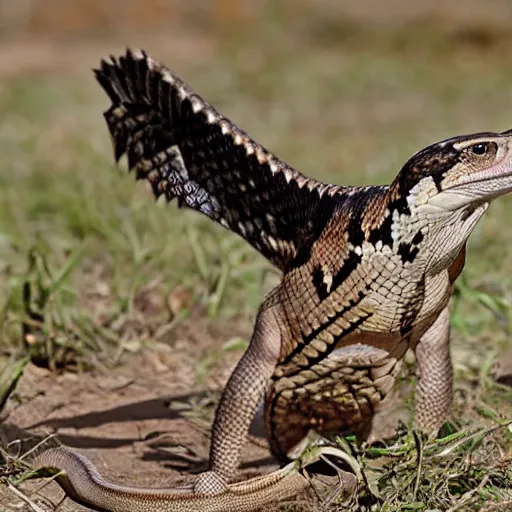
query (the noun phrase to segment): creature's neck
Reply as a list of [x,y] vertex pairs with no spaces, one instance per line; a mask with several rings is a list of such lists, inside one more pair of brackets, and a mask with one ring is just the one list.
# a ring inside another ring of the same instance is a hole
[[401,190],[397,180],[389,187],[387,201],[392,216],[391,233],[393,240],[393,252],[401,257],[402,262],[410,261],[413,266],[427,274],[434,275],[449,268],[461,251],[478,221],[486,211],[489,203],[473,204],[453,210],[444,209],[438,206],[439,191],[432,180],[426,179],[407,191]]

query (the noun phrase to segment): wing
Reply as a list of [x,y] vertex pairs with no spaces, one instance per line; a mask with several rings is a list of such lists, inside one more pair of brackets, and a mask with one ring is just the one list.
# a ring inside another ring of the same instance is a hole
[[113,139],[116,161],[126,152],[129,169],[135,169],[137,179],[148,179],[157,198],[163,193],[169,202],[176,197],[180,206],[186,206],[202,213],[244,238],[282,270],[286,271],[307,261],[312,244],[320,235],[332,216],[340,187],[321,183],[304,176],[278,159],[220,114],[171,71],[155,61],[145,53],[128,51],[126,55],[108,62],[102,61],[100,68],[95,70],[96,78],[111,99],[112,105],[104,114]]

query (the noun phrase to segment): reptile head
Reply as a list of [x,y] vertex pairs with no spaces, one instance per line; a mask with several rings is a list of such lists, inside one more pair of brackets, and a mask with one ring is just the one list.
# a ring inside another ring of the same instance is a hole
[[395,189],[399,190],[402,197],[406,196],[409,205],[413,204],[434,214],[469,208],[474,208],[484,204],[496,197],[512,191],[512,130],[500,134],[494,133],[481,133],[451,138],[426,147],[411,157],[399,173],[393,185]]

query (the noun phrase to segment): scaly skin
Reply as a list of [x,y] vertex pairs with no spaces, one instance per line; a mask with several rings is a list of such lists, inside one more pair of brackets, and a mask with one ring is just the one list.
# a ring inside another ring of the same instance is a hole
[[[435,432],[449,415],[452,399],[452,372],[449,349],[449,302],[454,282],[464,267],[466,241],[493,199],[512,190],[512,132],[476,134],[451,138],[424,148],[409,159],[389,186],[343,187],[311,180],[274,156],[210,106],[175,74],[142,52],[129,52],[122,58],[103,63],[95,75],[113,103],[105,116],[114,144],[116,159],[127,153],[129,168],[135,170],[136,178],[149,180],[155,195],[199,211],[245,239],[284,273],[281,283],[267,297],[260,308],[250,346],[228,382],[217,411],[213,429],[209,471],[198,476],[191,501],[202,502],[204,494],[223,495],[235,473],[250,422],[262,394],[265,398],[265,421],[272,452],[283,462],[299,454],[309,432],[355,434],[363,440],[370,433],[373,415],[393,387],[407,349],[416,353],[420,373],[414,424],[420,431]],[[66,490],[77,500],[91,478],[82,472]],[[122,505],[127,512],[136,511],[137,492]],[[77,464],[70,463],[69,473],[78,472]],[[181,497],[168,496],[173,503],[184,501]],[[261,497],[254,496],[253,504],[262,505]]]
[[[172,489],[144,489],[120,485],[106,481],[88,459],[74,451],[63,447],[47,449],[33,462],[34,468],[55,468],[63,473],[56,480],[70,497],[79,503],[98,511],[118,512],[248,512],[260,508],[262,503],[282,500],[299,493],[309,487],[309,482],[300,470],[301,466],[295,461],[280,469],[269,474],[253,478],[242,483],[229,484],[221,493],[197,495],[190,486]],[[304,465],[319,459],[317,455]],[[318,455],[322,453],[321,448]]]

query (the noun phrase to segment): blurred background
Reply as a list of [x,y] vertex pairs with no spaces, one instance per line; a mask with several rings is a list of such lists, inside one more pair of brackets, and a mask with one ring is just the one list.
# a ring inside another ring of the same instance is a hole
[[98,36],[126,31],[166,31],[192,23],[202,23],[210,27],[218,23],[257,23],[277,11],[293,20],[305,15],[310,16],[328,17],[332,23],[399,26],[405,23],[455,24],[467,26],[477,30],[499,28],[505,31],[509,26],[511,7],[507,0],[466,0],[463,5],[435,0],[387,1],[385,5],[377,0],[363,0],[356,2],[345,0],[299,0],[295,1],[273,0],[148,0],[144,2],[133,0],[74,0],[64,3],[54,0],[1,0],[0,5],[2,35],[7,36],[32,35],[55,37],[62,36]]
[[[0,362],[6,369],[0,380],[0,411],[5,405],[11,423],[24,427],[63,414],[82,418],[53,425],[68,428],[65,443],[90,450],[88,455],[126,473],[133,455],[112,457],[97,439],[115,437],[128,446],[141,435],[142,423],[126,422],[131,412],[119,411],[119,416],[96,414],[88,423],[79,414],[162,395],[221,388],[248,341],[255,313],[267,288],[279,278],[267,262],[241,240],[196,213],[154,203],[145,186],[126,174],[124,162],[116,169],[102,112],[110,105],[91,73],[102,57],[140,47],[176,71],[211,104],[281,158],[310,176],[340,184],[388,184],[413,152],[442,138],[478,131],[500,131],[512,128],[512,2],[508,0],[356,0],[0,0]],[[512,374],[512,356],[503,355],[510,344],[512,286],[512,198],[504,197],[495,202],[470,239],[465,272],[457,283],[452,316],[457,408],[463,418],[504,418],[511,397],[489,385],[492,363],[500,354],[506,378]],[[79,379],[50,379],[29,361],[42,368],[84,370]],[[140,461],[149,482],[168,477],[168,467],[159,476],[157,458]],[[187,422],[173,432],[186,445],[207,448],[208,436],[190,441]],[[196,402],[188,418],[212,417],[213,402]],[[132,411],[142,422],[147,407]],[[169,410],[160,408],[157,417],[168,418]],[[157,428],[155,421],[143,428]]]
[[[389,183],[410,155],[431,142],[462,133],[505,130],[512,126],[512,2],[505,0],[470,0],[460,3],[437,0],[383,1],[157,0],[0,0],[0,267],[4,355],[11,358],[13,346],[35,352],[44,364],[52,361],[52,343],[40,344],[51,336],[65,365],[67,351],[86,357],[103,352],[111,341],[120,354],[140,346],[141,340],[175,342],[174,329],[194,313],[210,326],[223,319],[228,331],[248,337],[256,309],[276,272],[242,241],[194,212],[155,206],[144,186],[114,167],[110,142],[102,115],[109,103],[90,72],[105,55],[123,53],[126,47],[140,47],[175,70],[217,108],[281,158],[313,177],[342,184]],[[458,286],[453,324],[465,341],[456,351],[462,367],[479,352],[506,347],[509,325],[508,302],[511,296],[512,200],[499,199],[471,237],[466,271]],[[103,334],[88,337],[73,330],[79,319],[91,330],[107,329],[113,339]],[[25,325],[27,314],[39,326],[35,333]]]
[[[67,0],[0,0],[0,260],[4,355],[11,358],[13,346],[36,353],[43,363],[56,362],[48,350],[58,350],[64,365],[69,351],[73,360],[107,351],[110,341],[120,355],[147,341],[175,342],[174,330],[194,314],[209,326],[229,320],[226,329],[247,339],[257,306],[276,275],[268,263],[242,241],[194,212],[155,206],[145,187],[113,164],[110,141],[102,114],[109,104],[90,72],[104,55],[124,53],[126,46],[142,48],[177,72],[218,109],[280,157],[313,177],[341,184],[389,183],[410,155],[431,142],[462,133],[505,130],[512,126],[512,2],[505,0],[470,0],[460,3],[433,0],[387,1],[305,0],[283,1],[257,0]],[[458,286],[454,316],[455,336],[465,337],[457,352],[462,367],[479,352],[506,347],[509,324],[508,304],[511,294],[512,200],[499,199],[471,237],[466,271]],[[107,329],[112,337],[72,332],[79,319],[91,330]],[[42,328],[34,334],[25,324],[27,314]],[[40,344],[50,336],[56,343]]]

